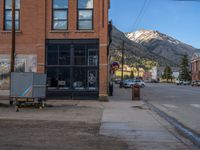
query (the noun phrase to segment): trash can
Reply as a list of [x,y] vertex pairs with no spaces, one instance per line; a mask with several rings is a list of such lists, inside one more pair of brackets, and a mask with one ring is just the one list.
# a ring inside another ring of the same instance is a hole
[[135,100],[140,100],[140,85],[136,84],[132,86],[132,98],[133,102]]
[[123,88],[123,81],[120,81],[119,86],[119,88]]
[[113,96],[113,82],[110,82],[109,85],[109,96]]

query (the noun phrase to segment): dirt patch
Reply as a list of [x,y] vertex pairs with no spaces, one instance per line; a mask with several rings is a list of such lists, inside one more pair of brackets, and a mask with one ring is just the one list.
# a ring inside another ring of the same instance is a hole
[[7,150],[38,150],[112,150],[125,150],[129,148],[126,143],[117,139],[109,137],[99,135],[100,124],[91,124],[83,122],[48,121],[36,121],[8,120],[0,120],[0,149]]

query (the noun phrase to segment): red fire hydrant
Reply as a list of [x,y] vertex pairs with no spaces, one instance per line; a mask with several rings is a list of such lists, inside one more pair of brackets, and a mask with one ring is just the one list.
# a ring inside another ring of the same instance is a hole
[[132,98],[133,102],[135,100],[140,100],[140,85],[136,84],[132,86]]

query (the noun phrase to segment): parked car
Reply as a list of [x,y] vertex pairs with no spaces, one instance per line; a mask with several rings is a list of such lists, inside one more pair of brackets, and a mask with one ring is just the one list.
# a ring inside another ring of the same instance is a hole
[[139,86],[142,88],[146,87],[145,86],[145,82],[142,80],[135,80],[135,84],[141,85]]
[[152,78],[151,83],[159,83],[159,81],[154,79],[153,80]]
[[174,82],[178,85],[182,85],[184,83],[182,81],[178,80],[177,80]]
[[200,86],[200,81],[195,80],[191,82],[191,85],[194,86]]
[[189,81],[183,81],[183,85],[190,85],[192,83]]
[[124,80],[123,85],[124,88],[130,88],[135,84],[135,80],[133,79],[126,79],[128,80]]
[[180,80],[176,80],[176,84],[179,85],[190,85],[190,81]]
[[114,82],[116,84],[120,84],[121,79],[115,79]]
[[125,80],[123,84],[123,87],[128,88],[130,88],[137,84],[138,85],[142,88],[146,87],[145,86],[145,82],[142,80],[136,79],[138,80],[132,79],[127,79],[129,80]]

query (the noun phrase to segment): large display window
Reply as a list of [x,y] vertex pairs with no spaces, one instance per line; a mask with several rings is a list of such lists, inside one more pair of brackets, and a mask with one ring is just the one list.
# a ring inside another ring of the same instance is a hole
[[98,61],[99,63],[99,47],[98,43],[91,40],[75,40],[67,41],[69,40],[64,41],[54,40],[50,40],[50,43],[48,40],[46,47],[46,68],[47,76],[48,90],[61,91],[65,92],[70,91],[73,96],[73,92],[82,91],[94,91],[98,92],[99,87],[99,78],[98,74],[99,68]]

